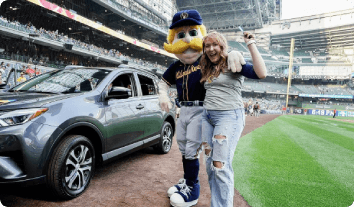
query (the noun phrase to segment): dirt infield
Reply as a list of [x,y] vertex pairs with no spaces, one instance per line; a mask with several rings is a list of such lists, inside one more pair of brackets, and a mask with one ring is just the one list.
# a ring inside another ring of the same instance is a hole
[[[172,150],[166,155],[155,155],[151,147],[137,152],[98,168],[88,190],[81,197],[68,201],[56,201],[47,191],[43,186],[36,186],[25,188],[0,189],[0,200],[4,206],[34,206],[38,207],[43,206],[47,207],[62,206],[108,206],[131,207],[166,207],[170,206],[166,191],[183,176],[182,163],[182,158],[177,146],[176,140],[174,140]],[[209,206],[210,200],[210,194],[205,167],[201,161],[200,175],[201,189],[201,193],[197,207],[205,207]],[[279,116],[280,115],[262,115],[258,118],[246,116],[246,125],[244,130],[242,136],[261,126]],[[243,207],[249,206],[236,189],[234,199],[234,206]]]

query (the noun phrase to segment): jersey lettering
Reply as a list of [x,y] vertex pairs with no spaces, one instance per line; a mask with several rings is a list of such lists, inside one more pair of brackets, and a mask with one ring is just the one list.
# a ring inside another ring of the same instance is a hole
[[196,66],[194,66],[192,65],[188,70],[184,71],[178,71],[176,74],[176,80],[185,77],[183,76],[187,76],[193,72],[197,72],[196,71],[201,69],[201,66],[200,65]]

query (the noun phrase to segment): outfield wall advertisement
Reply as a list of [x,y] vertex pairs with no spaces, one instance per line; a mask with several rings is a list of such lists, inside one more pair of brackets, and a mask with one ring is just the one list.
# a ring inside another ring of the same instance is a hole
[[320,98],[335,98],[340,99],[338,98],[343,99],[353,99],[353,95],[333,95],[317,94],[299,94],[299,97],[305,97]]
[[323,110],[313,109],[309,109],[308,112],[309,115],[314,115],[329,116],[333,116],[334,114],[333,110]]
[[332,105],[316,104],[302,103],[302,108],[311,109],[317,109],[332,110],[336,109],[337,110],[349,111],[354,110],[354,106],[337,105]]
[[[332,116],[334,115],[334,111],[332,110],[323,110],[313,109],[309,109],[308,112],[309,115],[315,115],[328,116]],[[354,117],[354,112],[352,111],[337,111],[336,114],[336,116],[347,117]]]

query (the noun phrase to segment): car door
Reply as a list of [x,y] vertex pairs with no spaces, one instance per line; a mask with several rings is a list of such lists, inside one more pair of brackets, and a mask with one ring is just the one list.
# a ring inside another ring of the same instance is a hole
[[143,118],[145,109],[144,106],[144,102],[138,94],[138,90],[137,82],[135,81],[133,73],[124,73],[118,75],[111,83],[113,87],[117,86],[129,88],[131,89],[131,97],[123,99],[115,98],[110,99],[106,101],[105,111],[107,136],[106,147],[107,151],[109,151],[123,147],[133,143],[144,137],[144,120]]
[[137,73],[137,77],[139,80],[140,85],[142,93],[142,98],[140,98],[144,101],[145,105],[145,138],[150,138],[158,134],[162,126],[163,122],[163,114],[161,109],[159,105],[157,89],[157,86],[154,80],[154,77],[147,75],[149,74]]

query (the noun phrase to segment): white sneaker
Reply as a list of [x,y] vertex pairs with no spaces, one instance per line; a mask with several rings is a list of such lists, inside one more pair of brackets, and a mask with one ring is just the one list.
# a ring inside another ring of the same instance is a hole
[[180,191],[180,189],[184,188],[182,187],[186,185],[186,180],[183,178],[181,178],[178,183],[178,184],[175,185],[169,188],[167,192],[169,198],[170,196],[171,198],[172,194],[173,194],[179,191]]

